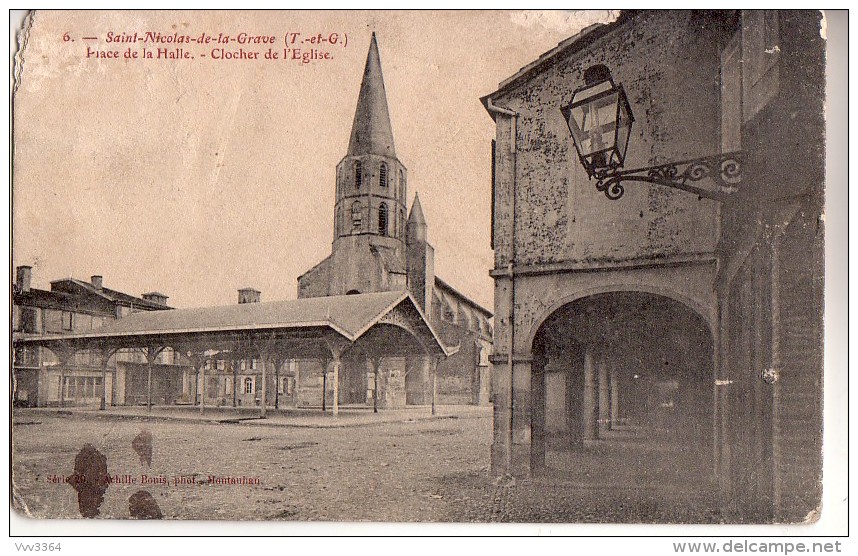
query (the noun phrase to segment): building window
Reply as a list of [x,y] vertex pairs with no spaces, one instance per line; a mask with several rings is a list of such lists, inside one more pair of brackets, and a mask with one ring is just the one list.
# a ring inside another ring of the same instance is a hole
[[378,233],[381,235],[387,235],[388,223],[388,211],[386,203],[382,203],[379,208],[378,215]]
[[244,381],[244,393],[247,394],[252,394],[253,392],[253,381],[252,377],[246,377]]
[[742,89],[741,48],[740,35],[738,32],[727,44],[721,55],[721,144],[722,152],[731,152],[741,150],[742,116]]
[[222,371],[226,369],[226,361],[222,359],[218,360],[216,365],[218,370]]
[[21,309],[19,326],[17,330],[26,333],[36,333],[37,331],[36,325],[37,319],[37,309],[33,307],[22,307]]
[[351,205],[352,226],[353,230],[361,229],[362,219],[362,206],[360,201],[356,201]]
[[742,10],[742,53],[741,58],[743,118],[745,122],[749,121],[777,95],[779,84],[779,63],[780,50],[778,10]]
[[404,172],[401,168],[399,171],[399,197],[404,199],[405,195],[405,177]]
[[356,161],[354,164],[354,180],[355,188],[358,189],[362,186],[362,165],[361,161]]
[[73,313],[65,311],[63,311],[62,316],[62,329],[65,331],[69,331],[73,330]]
[[387,187],[388,183],[388,171],[386,163],[382,162],[380,166],[379,173],[379,187]]
[[251,368],[252,370],[256,370],[258,365],[258,360],[256,359],[252,359],[251,362]]

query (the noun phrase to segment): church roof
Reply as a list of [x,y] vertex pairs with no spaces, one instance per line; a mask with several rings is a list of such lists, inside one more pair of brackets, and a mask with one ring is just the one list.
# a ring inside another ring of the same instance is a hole
[[360,90],[347,154],[351,156],[367,154],[374,154],[395,157],[394,142],[379,54],[375,33],[373,32],[371,40]]

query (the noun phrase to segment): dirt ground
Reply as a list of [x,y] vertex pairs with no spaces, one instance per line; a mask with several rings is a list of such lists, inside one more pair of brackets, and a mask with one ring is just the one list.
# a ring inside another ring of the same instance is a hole
[[[493,478],[488,470],[492,424],[490,410],[437,419],[390,422],[350,427],[310,427],[264,426],[248,421],[229,424],[64,415],[16,410],[13,421],[13,480],[18,511],[40,518],[81,518],[76,491],[64,478],[74,475],[76,456],[87,442],[106,457],[107,471],[114,481],[105,488],[98,518],[130,518],[129,499],[141,490],[149,493],[164,519],[225,520],[283,520],[401,522],[670,522],[712,523],[720,519],[711,492],[702,481],[688,482],[667,466],[650,465],[659,456],[637,449],[637,460],[629,458],[629,448],[604,447],[549,455],[548,462],[556,468],[542,478],[514,481]],[[146,435],[139,436],[144,430],[151,434],[151,465],[147,463]],[[670,480],[681,486],[672,489]]]

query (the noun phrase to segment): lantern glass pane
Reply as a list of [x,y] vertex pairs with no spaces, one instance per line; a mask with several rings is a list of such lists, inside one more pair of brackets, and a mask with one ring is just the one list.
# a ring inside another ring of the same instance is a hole
[[570,108],[570,127],[573,137],[583,157],[594,153],[614,148],[617,111],[618,94],[615,92],[586,102]]
[[623,164],[625,160],[628,143],[631,132],[632,120],[629,112],[625,109],[626,107],[625,103],[621,103],[618,117],[617,126],[616,148],[619,159],[618,163]]

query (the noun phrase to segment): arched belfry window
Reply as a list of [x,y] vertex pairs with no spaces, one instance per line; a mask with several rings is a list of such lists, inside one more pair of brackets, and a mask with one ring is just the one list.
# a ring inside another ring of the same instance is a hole
[[362,184],[362,165],[361,161],[356,161],[354,164],[354,180],[355,188],[360,188]]
[[382,203],[379,207],[378,214],[378,233],[381,235],[387,235],[388,223],[388,209],[386,204]]
[[386,163],[382,162],[380,166],[379,173],[379,187],[387,187],[388,183],[388,171]]
[[404,172],[401,168],[399,171],[399,194],[400,198],[404,198],[405,196],[405,177]]
[[352,225],[353,231],[357,231],[361,228],[362,218],[362,205],[359,201],[355,201],[351,206],[351,211]]

